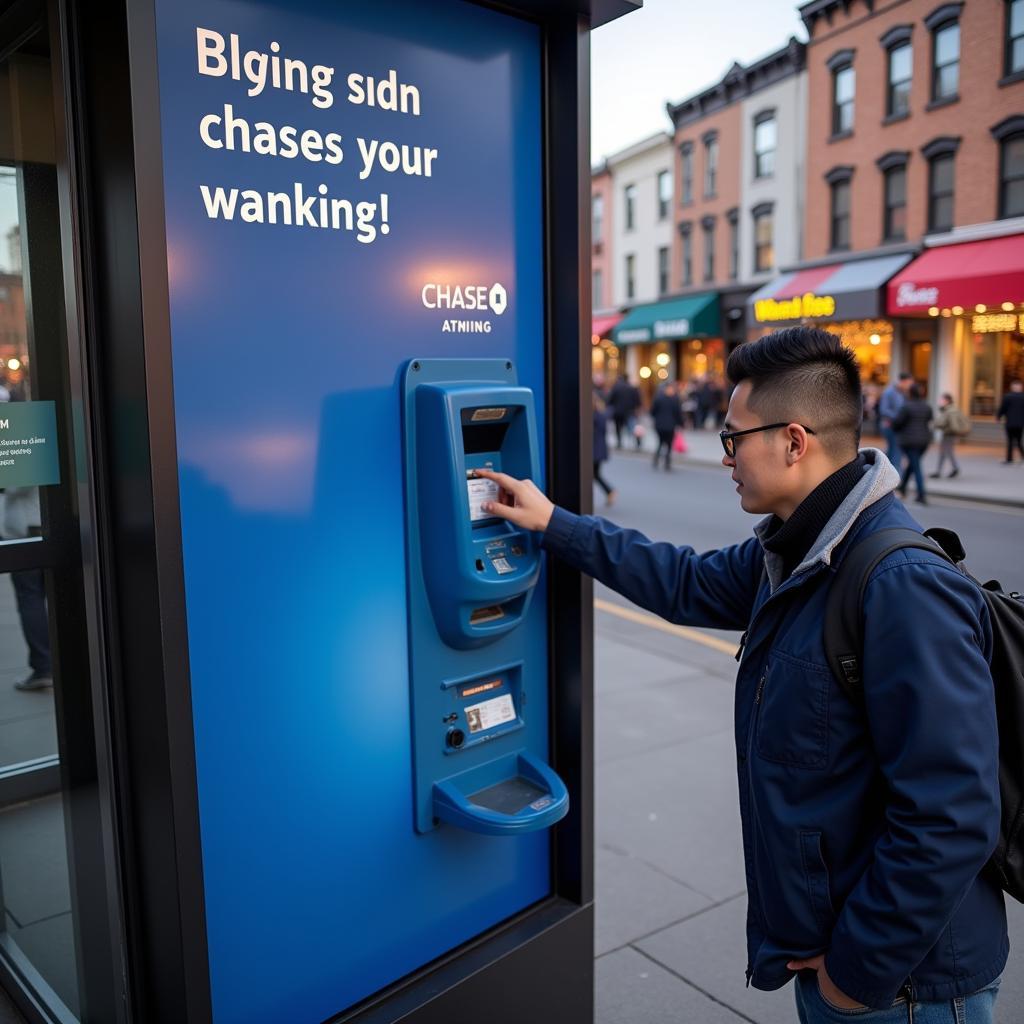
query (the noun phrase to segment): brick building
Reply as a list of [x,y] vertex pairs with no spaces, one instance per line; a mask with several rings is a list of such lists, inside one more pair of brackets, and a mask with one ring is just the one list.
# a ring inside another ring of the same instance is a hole
[[[809,90],[804,260],[760,291],[751,304],[756,333],[781,324],[808,320],[830,324],[856,349],[865,379],[882,386],[897,370],[909,369],[934,399],[947,390],[980,421],[991,415],[1011,377],[1024,373],[1022,333],[1005,329],[1024,312],[1024,154],[1024,0],[971,0],[945,4],[932,0],[812,0],[799,8],[808,32],[807,59]],[[993,265],[1005,271],[992,289]]]
[[778,259],[797,260],[801,241],[800,193],[804,172],[806,97],[803,44],[792,38],[785,47],[745,67],[735,63],[718,83],[680,102],[666,105],[673,125],[673,178],[671,255],[667,289],[656,302],[633,307],[613,333],[618,344],[626,350],[629,370],[654,383],[659,379],[687,380],[709,374],[721,377],[729,349],[746,338],[746,302],[755,287],[774,270]]

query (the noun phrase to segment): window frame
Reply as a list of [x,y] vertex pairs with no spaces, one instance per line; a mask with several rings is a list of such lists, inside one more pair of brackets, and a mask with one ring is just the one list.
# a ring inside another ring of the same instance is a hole
[[636,183],[631,183],[623,186],[624,208],[624,231],[633,231],[636,227]]
[[[840,137],[852,134],[855,122],[856,80],[856,72],[852,61],[832,69],[832,93],[831,97],[832,113],[832,137]],[[841,102],[838,98],[839,77],[847,71],[852,77],[853,85],[852,96],[847,100]],[[843,127],[841,113],[846,106],[850,107],[849,127]]]
[[[909,38],[905,38],[893,43],[887,48],[886,67],[886,118],[896,120],[910,115],[910,101],[913,79],[913,45]],[[909,51],[910,59],[910,68],[908,77],[897,82],[893,81],[893,59],[895,55],[904,50]],[[905,105],[903,109],[897,110],[894,104],[895,88],[905,84],[907,88]]]
[[701,220],[703,251],[703,268],[702,273],[703,283],[712,283],[715,279],[716,245],[715,235],[716,231],[715,217],[707,216]]
[[[658,221],[663,221],[669,217],[671,211],[674,187],[672,179],[672,172],[668,169],[663,169],[657,173],[656,182]],[[663,196],[663,182],[668,182],[668,196]]]
[[712,199],[717,197],[718,174],[720,153],[719,148],[719,139],[717,131],[712,131],[705,134],[702,140],[704,147],[703,199]]
[[694,146],[691,141],[680,145],[681,173],[681,205],[688,205],[693,203],[694,167]]
[[[950,16],[932,28],[932,43],[931,50],[932,62],[930,86],[930,105],[942,105],[954,102],[959,98],[960,74],[960,66],[962,54],[962,39],[960,31],[960,16]],[[938,63],[939,34],[955,27],[957,34],[957,53],[956,60],[942,65]],[[956,64],[956,87],[952,93],[939,95],[938,90],[940,78],[940,71]]]
[[681,287],[687,287],[693,284],[693,260],[692,237],[692,222],[685,222],[680,225],[681,245]]
[[[778,149],[778,123],[775,109],[760,111],[753,119],[753,176],[755,180],[773,179],[775,172],[775,159]],[[762,152],[758,148],[758,131],[766,124],[772,124],[774,131],[773,143],[771,148]],[[766,170],[762,169],[761,162],[764,157],[770,157],[770,165]]]
[[[882,240],[883,244],[906,241],[907,235],[906,223],[907,207],[907,163],[896,163],[882,170],[883,178],[883,225]],[[903,182],[902,201],[898,203],[891,203],[890,188],[896,175],[902,175]],[[894,228],[895,213],[901,209],[903,213],[903,229],[897,232]]]
[[1024,125],[1018,130],[1008,133],[999,139],[999,186],[997,219],[1001,220],[1024,216],[1024,202],[1020,209],[1014,212],[1008,212],[1006,205],[1006,199],[1007,187],[1011,182],[1024,181],[1024,170],[1012,178],[1007,177],[1006,167],[1008,148],[1011,143],[1019,142],[1024,146]]
[[736,207],[727,212],[726,219],[729,226],[729,258],[728,279],[735,282],[739,277],[740,250],[739,229],[739,211]]
[[1024,77],[1024,57],[1020,66],[1015,69],[1012,65],[1014,43],[1019,40],[1024,44],[1024,18],[1022,18],[1022,30],[1020,35],[1012,36],[1012,10],[1015,3],[1019,3],[1022,14],[1024,16],[1024,0],[1005,0],[1004,31],[1004,64],[1003,71],[1004,77],[1003,82],[1007,84],[1020,78]]
[[624,256],[625,262],[625,287],[627,301],[632,301],[636,295],[636,253],[629,253]]
[[670,247],[666,246],[658,246],[656,253],[656,262],[658,278],[658,297],[668,294],[670,287],[671,261],[671,256]]
[[[754,273],[768,273],[774,270],[775,266],[774,251],[774,204],[767,202],[756,205],[751,211],[753,226],[753,265]],[[760,223],[767,221],[770,227],[771,240],[766,245],[762,244],[759,229]],[[770,259],[762,263],[762,255],[766,248],[770,255]]]
[[[852,243],[852,180],[854,169],[851,165],[833,167],[824,177],[830,189],[829,214],[829,252],[844,252],[850,250]],[[843,243],[838,241],[837,225],[838,219],[836,211],[838,191],[841,187],[847,189],[847,211],[841,217],[845,219],[847,240]]]
[[592,231],[592,244],[601,244],[603,240],[604,210],[604,193],[592,193],[592,208],[591,213],[592,221],[591,225]]

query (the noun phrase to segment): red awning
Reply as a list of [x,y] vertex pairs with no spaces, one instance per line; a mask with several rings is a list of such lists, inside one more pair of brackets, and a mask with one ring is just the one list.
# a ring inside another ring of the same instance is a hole
[[600,337],[604,337],[610,334],[611,330],[621,322],[624,317],[624,314],[613,314],[606,316],[594,317],[592,320],[592,334]]
[[978,303],[997,310],[1006,301],[1017,306],[1024,303],[1024,234],[1010,236],[936,247],[927,250],[892,279],[888,286],[888,314],[895,316],[927,313],[930,308],[948,309],[957,306],[972,312]]

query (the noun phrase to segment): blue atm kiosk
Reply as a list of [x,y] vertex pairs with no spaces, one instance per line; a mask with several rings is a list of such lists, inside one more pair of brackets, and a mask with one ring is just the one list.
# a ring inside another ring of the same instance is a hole
[[118,1024],[429,1024],[452,1022],[592,1024],[594,974],[592,588],[577,572],[544,556],[535,537],[483,511],[494,489],[477,471],[487,467],[532,479],[561,506],[588,511],[590,487],[589,31],[641,6],[641,0],[99,0],[85,13],[59,0],[70,85],[69,202],[68,267],[81,247],[84,362],[81,403],[89,441],[104,445],[95,487],[80,492],[97,503],[96,562],[84,576],[100,592],[89,647],[104,686],[92,696],[106,809],[87,862],[111,886],[107,920],[87,922],[83,949],[109,924],[117,961],[95,984],[112,986]]
[[498,497],[495,484],[475,474],[479,467],[537,480],[541,477],[533,394],[517,384],[513,362],[502,359],[420,359],[410,360],[402,375],[409,616],[409,645],[416,830],[426,833],[440,822],[486,835],[511,835],[546,828],[565,816],[570,802],[565,784],[549,766],[545,707],[547,668],[545,646],[528,627],[534,590],[540,578],[541,555],[535,536],[483,511],[483,502]]

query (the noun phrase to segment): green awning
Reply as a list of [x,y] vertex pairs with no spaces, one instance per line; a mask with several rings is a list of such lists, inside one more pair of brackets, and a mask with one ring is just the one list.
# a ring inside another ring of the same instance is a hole
[[631,310],[612,332],[614,343],[618,346],[631,344],[705,337],[716,337],[720,335],[719,296],[718,292],[709,292],[638,306]]

